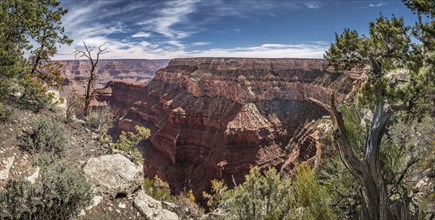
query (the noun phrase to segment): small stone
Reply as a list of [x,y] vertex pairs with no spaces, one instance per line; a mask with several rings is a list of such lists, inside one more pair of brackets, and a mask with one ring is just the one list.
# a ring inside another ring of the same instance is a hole
[[83,216],[86,215],[86,212],[82,209],[79,214],[79,216]]
[[36,166],[35,171],[31,176],[25,178],[25,179],[33,184],[35,182],[39,175],[40,168],[38,166],[37,168]]
[[120,203],[119,202],[118,207],[124,209],[126,208],[126,204],[124,203]]
[[118,209],[114,210],[118,213],[122,212]]
[[92,204],[85,209],[88,210],[89,210],[96,206],[102,201],[103,197],[99,196],[94,196],[93,199]]
[[112,210],[112,207],[108,207],[108,209],[111,213]]

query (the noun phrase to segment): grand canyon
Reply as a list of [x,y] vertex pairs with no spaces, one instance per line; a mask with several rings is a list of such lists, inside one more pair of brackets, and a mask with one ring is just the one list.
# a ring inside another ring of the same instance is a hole
[[435,2],[431,0],[306,1],[246,0],[48,0],[44,1],[0,0],[0,220],[109,220],[113,219],[184,220],[226,219],[231,220],[321,220],[352,219],[371,220],[435,220],[435,151],[433,139],[435,128]]
[[315,131],[308,132],[305,126],[310,122],[320,119],[327,114],[323,109],[308,101],[310,97],[327,102],[333,92],[341,103],[351,91],[355,74],[328,71],[325,60],[306,59],[201,58],[172,59],[166,67],[158,70],[152,80],[145,84],[115,81],[109,82],[106,87],[98,92],[96,99],[98,106],[107,105],[118,114],[120,120],[117,126],[118,133],[122,131],[133,131],[137,124],[151,129],[151,139],[141,148],[145,160],[144,167],[145,175],[152,177],[156,175],[169,182],[176,193],[190,188],[199,199],[202,192],[210,189],[210,180],[215,179],[224,179],[226,184],[241,183],[252,165],[263,168],[272,167],[289,171],[296,164],[311,158],[316,154]]

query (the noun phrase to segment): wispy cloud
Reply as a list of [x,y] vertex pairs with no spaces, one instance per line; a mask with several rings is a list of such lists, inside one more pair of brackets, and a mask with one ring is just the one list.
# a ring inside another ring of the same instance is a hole
[[134,34],[130,37],[135,38],[148,38],[152,36],[151,33],[141,32],[139,32]]
[[383,3],[371,4],[367,5],[370,7],[381,7],[389,4],[385,3],[381,2]]
[[[246,1],[233,1],[230,5],[228,0],[185,0],[157,1],[115,0],[105,1],[81,0],[69,5],[69,13],[62,19],[68,36],[74,40],[73,45],[62,47],[61,52],[56,55],[55,59],[74,59],[74,50],[82,45],[82,40],[93,47],[104,43],[111,50],[102,58],[169,58],[207,56],[214,57],[218,56],[241,57],[292,57],[321,58],[324,52],[330,45],[317,42],[305,44],[284,44],[270,43],[239,47],[230,47],[220,46],[205,39],[196,38],[196,41],[189,41],[190,37],[201,31],[207,30],[207,25],[226,16],[236,16],[242,19],[254,17],[260,12],[267,16],[277,8],[293,9],[312,8],[320,7],[318,2],[304,3],[296,1],[279,1],[259,0],[258,4],[246,4]],[[231,30],[238,35],[243,35],[241,28],[233,28],[225,31]],[[201,19],[193,19],[200,11],[202,14]],[[201,46],[208,46],[204,50]],[[141,13],[148,10],[147,14]],[[205,11],[207,16],[203,16]],[[214,44],[214,48],[209,47]]]
[[320,4],[317,2],[308,2],[310,3],[305,3],[305,6],[310,9],[316,9],[320,8]]
[[192,45],[197,46],[202,46],[209,45],[212,43],[210,42],[196,42],[192,43]]
[[179,23],[185,21],[187,15],[195,11],[195,4],[199,2],[199,0],[177,0],[167,2],[164,8],[157,13],[157,17],[146,21],[138,22],[139,25],[144,25],[146,29],[148,29],[160,34],[166,37],[176,39],[184,38],[190,36],[193,32],[178,30],[173,26]]
[[[116,59],[139,58],[161,59],[164,58],[169,59],[183,57],[241,57],[264,58],[322,58],[324,53],[328,49],[329,44],[325,42],[317,42],[302,44],[274,44],[268,43],[260,45],[247,47],[221,48],[215,48],[200,50],[187,51],[183,48],[170,50],[166,50],[161,47],[156,47],[148,42],[144,41],[139,43],[126,43],[128,44],[117,42],[110,45],[112,48],[116,48],[116,53],[110,53],[110,58]],[[56,58],[61,59],[65,58],[65,54],[61,54]]]
[[193,51],[185,55],[196,57],[248,57],[271,58],[322,58],[325,51],[329,48],[329,44],[325,42],[314,42],[316,43],[300,44],[264,44],[257,46],[246,47],[226,48],[214,48],[206,50],[199,50]]

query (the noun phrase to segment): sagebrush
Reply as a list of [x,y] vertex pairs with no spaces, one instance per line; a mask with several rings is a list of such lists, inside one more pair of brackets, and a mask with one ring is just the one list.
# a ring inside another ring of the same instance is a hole
[[91,186],[86,179],[82,171],[69,165],[60,163],[55,163],[42,167],[41,175],[33,185],[27,181],[13,181],[8,184],[5,190],[0,192],[0,219],[33,219],[37,220],[56,219],[71,219],[78,215],[80,210],[84,208],[90,203],[92,193]]
[[27,135],[23,137],[21,145],[25,150],[33,151],[38,152],[52,152],[57,154],[61,154],[67,146],[68,140],[65,134],[66,130],[62,122],[55,118],[51,117],[42,117],[44,118],[37,119],[32,122],[31,125],[33,129]]

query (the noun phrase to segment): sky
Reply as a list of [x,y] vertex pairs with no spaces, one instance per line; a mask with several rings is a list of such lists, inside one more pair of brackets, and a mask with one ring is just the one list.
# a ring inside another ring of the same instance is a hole
[[403,4],[400,0],[369,1],[347,0],[302,1],[292,0],[147,0],[60,0],[62,7],[69,10],[62,20],[66,35],[75,41],[69,46],[62,46],[54,59],[74,59],[74,49],[82,49],[83,41],[92,46],[104,44],[111,51],[101,57],[105,59],[169,59],[181,57],[255,57],[278,58],[322,58],[324,53],[334,41],[336,33],[340,33],[346,28],[357,30],[360,34],[368,34],[369,21],[373,21],[381,14],[390,18],[393,14],[397,17],[403,16],[407,24],[413,24],[417,19]]

